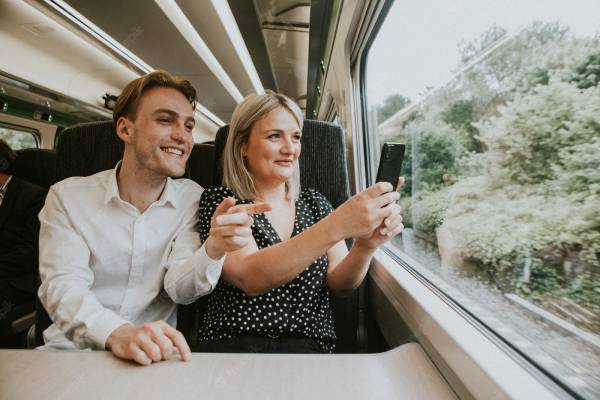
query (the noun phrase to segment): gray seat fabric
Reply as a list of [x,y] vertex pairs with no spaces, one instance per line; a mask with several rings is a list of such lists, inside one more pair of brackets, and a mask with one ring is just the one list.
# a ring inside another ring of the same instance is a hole
[[212,185],[214,157],[214,144],[195,144],[188,160],[188,167],[190,178],[200,185],[205,188]]
[[17,150],[17,158],[14,163],[14,175],[27,181],[42,187],[48,188],[56,182],[56,152],[53,150],[32,148],[32,149]]
[[116,134],[113,120],[79,124],[64,130],[59,136],[56,149],[57,157],[56,173],[58,181],[75,176],[89,176],[101,171],[113,168],[122,157],[124,147],[123,143]]
[[[302,150],[299,162],[300,166],[301,184],[302,188],[312,188],[318,190],[331,202],[332,206],[336,208],[349,198],[349,185],[344,133],[340,127],[330,123],[312,120],[305,120],[303,128],[302,145]],[[358,291],[355,291],[352,295],[346,298],[339,298],[331,297],[331,304],[333,312],[336,331],[338,337],[336,352],[341,353],[357,352],[358,309],[359,311]],[[218,130],[215,141],[214,170],[214,184],[222,184],[222,156],[228,133],[228,126],[224,126]]]

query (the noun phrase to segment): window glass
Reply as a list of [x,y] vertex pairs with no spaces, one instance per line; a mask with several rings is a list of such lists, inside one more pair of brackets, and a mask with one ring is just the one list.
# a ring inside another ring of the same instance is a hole
[[11,127],[0,125],[0,139],[4,140],[13,150],[17,150],[29,148],[34,148],[38,147],[38,143],[36,137],[34,133],[24,128]]
[[442,0],[420,1],[394,1],[366,56],[365,94],[368,108],[371,177],[375,175],[381,145],[386,141],[407,143],[403,172],[407,182],[401,190],[405,232],[392,240],[392,245],[418,262],[417,267],[484,323],[525,354],[554,379],[586,397],[600,397],[600,163],[600,4],[597,0],[549,1]]
[[332,119],[331,120],[331,121],[334,125],[339,126],[340,124],[339,125],[339,120],[337,112],[335,112]]

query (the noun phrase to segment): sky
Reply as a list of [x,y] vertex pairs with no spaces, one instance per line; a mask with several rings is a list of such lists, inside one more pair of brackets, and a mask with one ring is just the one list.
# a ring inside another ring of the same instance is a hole
[[577,36],[592,36],[600,34],[600,0],[395,0],[393,5],[370,51],[367,69],[367,96],[370,104],[380,104],[388,96],[397,93],[407,96],[415,101],[427,86],[438,87],[451,80],[453,73],[459,62],[458,44],[462,41],[470,41],[477,38],[490,27],[495,24],[508,29],[509,33],[518,30],[534,21],[558,21],[563,25],[569,26]]

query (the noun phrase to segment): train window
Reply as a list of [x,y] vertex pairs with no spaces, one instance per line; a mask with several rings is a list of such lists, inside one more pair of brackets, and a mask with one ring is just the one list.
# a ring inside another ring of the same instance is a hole
[[382,142],[404,142],[408,145],[402,172],[408,178],[401,191],[405,232],[392,240],[391,251],[403,251],[419,264],[414,267],[456,293],[463,308],[556,382],[573,393],[591,397],[600,396],[600,238],[600,25],[600,2],[595,0],[553,1],[522,0],[517,2],[435,0],[423,2],[410,1],[387,2],[387,13],[365,54],[364,89],[367,129],[369,177],[374,175]]
[[331,117],[331,121],[334,125],[339,126],[340,126],[339,121],[338,115],[336,111],[333,115],[332,119]]
[[35,148],[39,147],[39,133],[35,130],[19,126],[0,124],[0,139],[4,140],[13,150],[17,150],[29,148]]

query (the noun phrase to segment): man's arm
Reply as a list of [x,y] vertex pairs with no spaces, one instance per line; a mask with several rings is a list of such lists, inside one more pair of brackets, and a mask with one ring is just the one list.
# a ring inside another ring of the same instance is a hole
[[207,255],[205,244],[201,244],[199,235],[196,230],[197,214],[197,208],[194,203],[186,212],[185,225],[172,243],[165,266],[167,270],[164,280],[165,291],[176,304],[190,304],[198,298],[211,292],[216,285],[219,279],[224,258],[214,260]]
[[[268,211],[272,208],[267,204],[261,203],[249,205],[235,205],[234,198],[225,198],[217,207],[212,217],[212,225],[231,230],[230,232],[212,235],[200,246],[200,237],[196,227],[198,219],[197,207],[193,205],[187,212],[186,223],[184,228],[174,241],[166,266],[167,270],[164,281],[165,289],[173,301],[179,304],[190,304],[200,296],[210,293],[216,285],[221,273],[224,257],[226,253],[245,247],[252,238],[252,233],[250,227],[252,220],[249,214]],[[216,218],[222,215],[227,215],[235,221],[219,225]]]
[[129,322],[102,305],[90,289],[94,281],[94,275],[89,266],[90,251],[84,240],[77,232],[57,192],[51,188],[46,199],[46,203],[39,216],[41,226],[39,244],[40,274],[42,282],[38,292],[41,301],[56,325],[78,348],[90,348],[104,349],[109,335],[117,328]]

